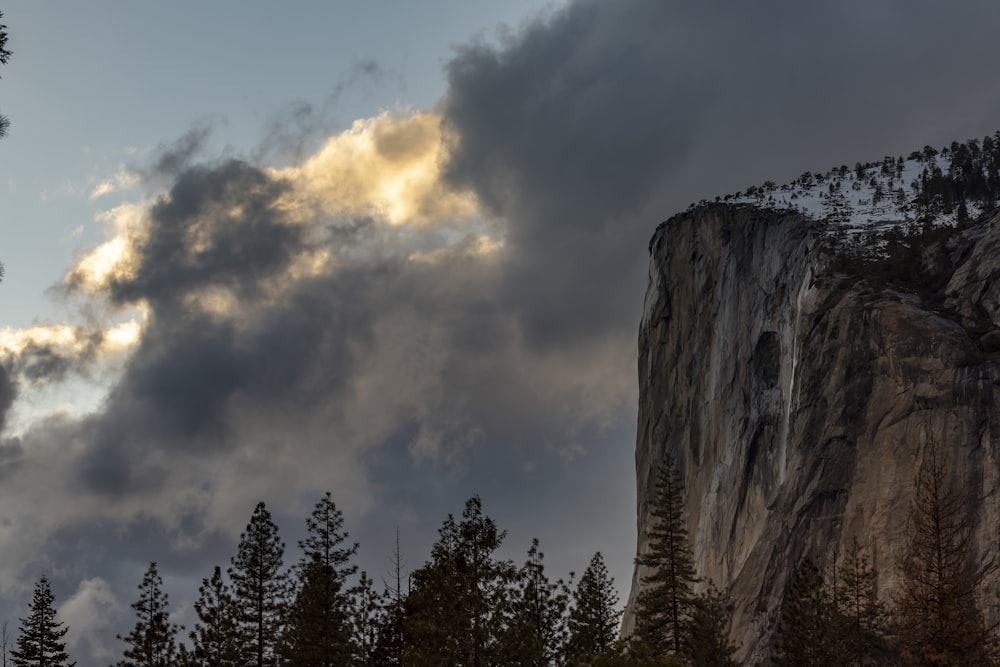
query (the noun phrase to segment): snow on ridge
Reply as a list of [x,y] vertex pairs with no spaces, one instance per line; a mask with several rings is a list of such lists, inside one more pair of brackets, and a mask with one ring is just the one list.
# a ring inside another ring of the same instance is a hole
[[806,172],[790,183],[780,186],[770,181],[742,192],[715,198],[717,202],[752,205],[775,210],[792,210],[826,222],[828,234],[855,237],[861,234],[876,234],[900,227],[954,227],[969,220],[974,220],[1000,203],[1000,131],[979,141],[972,140],[963,144],[955,142],[939,151],[928,146],[906,158],[885,157],[882,161],[836,168],[822,174]]

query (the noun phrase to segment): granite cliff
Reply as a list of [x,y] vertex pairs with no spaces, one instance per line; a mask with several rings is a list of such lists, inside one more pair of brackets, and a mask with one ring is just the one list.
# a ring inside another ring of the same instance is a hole
[[[888,600],[897,584],[896,560],[903,541],[915,472],[929,442],[939,442],[950,457],[952,482],[971,493],[978,554],[985,560],[997,550],[1000,519],[1000,219],[982,199],[961,211],[962,221],[926,210],[919,219],[907,207],[922,195],[914,183],[914,197],[899,197],[894,215],[870,216],[845,236],[842,219],[805,210],[770,208],[758,195],[696,206],[660,225],[650,243],[649,281],[639,335],[639,408],[636,449],[639,551],[645,549],[649,506],[657,466],[667,451],[674,457],[686,483],[688,523],[698,573],[728,593],[732,602],[731,635],[743,664],[766,660],[777,614],[797,564],[806,556],[823,565],[836,561],[855,537],[869,552],[878,571],[879,595]],[[636,570],[623,624],[626,635],[634,625],[633,605],[643,572]],[[986,587],[992,602],[1000,590],[1000,578],[993,574]]]

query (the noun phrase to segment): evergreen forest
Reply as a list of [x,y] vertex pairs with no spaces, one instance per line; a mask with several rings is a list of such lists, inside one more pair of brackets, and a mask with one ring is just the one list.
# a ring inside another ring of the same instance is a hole
[[[507,534],[484,511],[480,497],[469,498],[460,516],[449,515],[442,524],[427,562],[405,573],[397,539],[390,575],[378,584],[354,563],[359,544],[350,542],[343,516],[328,492],[307,519],[298,562],[285,564],[285,545],[264,502],[257,504],[227,569],[217,565],[198,589],[195,627],[184,628],[171,621],[169,602],[156,562],[151,562],[137,589],[134,603],[135,625],[120,641],[121,657],[115,667],[422,667],[441,666],[470,667],[733,667],[737,648],[729,641],[732,602],[711,582],[698,577],[687,531],[682,476],[668,455],[659,465],[646,550],[637,559],[643,585],[636,598],[634,630],[621,638],[619,598],[601,554],[596,552],[579,579],[550,579],[538,539],[533,540],[522,564],[496,555]],[[908,541],[896,560],[901,586],[889,597],[879,595],[878,576],[864,547],[856,541],[826,568],[805,556],[797,565],[774,626],[769,663],[778,666],[809,665],[995,665],[1000,657],[995,626],[988,623],[981,599],[983,578],[992,570],[974,562],[967,498],[948,484],[948,460],[934,444],[916,475]],[[68,629],[58,618],[48,578],[41,576],[15,637],[4,628],[1,664],[17,667],[73,667],[64,638]]]

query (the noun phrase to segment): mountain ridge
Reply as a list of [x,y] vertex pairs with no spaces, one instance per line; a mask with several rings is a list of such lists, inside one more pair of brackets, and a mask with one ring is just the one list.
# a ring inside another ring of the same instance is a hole
[[[948,170],[939,167],[940,153],[920,157],[937,165],[909,194],[910,218],[900,204],[891,216],[862,218],[853,208],[849,225],[834,210],[784,207],[757,191],[695,206],[659,225],[650,243],[650,270],[639,335],[639,412],[636,449],[638,554],[646,547],[655,470],[667,452],[676,460],[688,489],[688,527],[699,575],[716,583],[732,602],[731,634],[744,664],[767,660],[778,613],[796,565],[807,556],[822,564],[842,558],[845,545],[858,538],[879,571],[880,597],[889,600],[898,584],[895,562],[903,539],[914,474],[930,442],[945,442],[952,459],[952,482],[976,493],[975,540],[981,558],[995,546],[1000,517],[1000,360],[1000,216],[995,209],[1000,190],[1000,136],[994,135],[986,152],[979,146],[978,170],[962,169],[972,148],[950,149]],[[634,603],[644,571],[636,567],[623,626],[626,635],[634,622]],[[1000,595],[1000,583],[995,575],[987,581],[988,596]],[[832,180],[812,176],[812,187],[838,188]],[[826,196],[807,200],[823,207]]]

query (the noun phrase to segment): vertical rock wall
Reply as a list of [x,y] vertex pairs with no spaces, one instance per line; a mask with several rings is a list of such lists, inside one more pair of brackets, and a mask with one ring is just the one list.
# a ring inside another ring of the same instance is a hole
[[[1000,412],[995,388],[1000,380],[1000,222],[960,233],[926,252],[928,270],[939,273],[936,291],[902,288],[841,266],[838,272],[816,222],[796,214],[771,212],[743,206],[710,205],[676,216],[659,227],[651,243],[650,275],[639,339],[640,398],[636,449],[639,551],[646,547],[647,520],[657,466],[667,451],[675,458],[686,482],[690,534],[698,573],[729,593],[734,604],[731,633],[744,664],[765,659],[778,610],[796,565],[806,556],[829,565],[855,537],[869,551],[879,572],[880,595],[887,599],[896,585],[895,561],[902,545],[913,480],[924,447],[933,438],[950,452],[952,477],[974,497],[979,550],[983,557],[997,550],[998,433]],[[625,634],[634,626],[634,601],[644,573],[637,568],[623,625]]]

